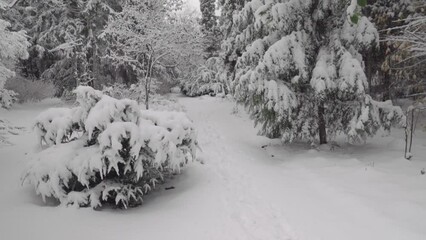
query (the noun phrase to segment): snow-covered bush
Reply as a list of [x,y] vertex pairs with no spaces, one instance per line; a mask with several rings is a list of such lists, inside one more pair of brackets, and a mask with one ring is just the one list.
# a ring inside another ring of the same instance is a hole
[[179,172],[182,166],[195,159],[197,142],[195,130],[192,123],[184,113],[170,112],[141,111],[136,101],[125,99],[119,100],[103,94],[89,87],[80,87],[75,90],[79,106],[71,109],[63,108],[50,109],[42,113],[37,117],[35,127],[38,133],[41,144],[46,148],[36,155],[34,160],[30,163],[24,175],[24,182],[31,184],[35,187],[36,192],[44,199],[51,197],[57,199],[64,205],[72,205],[96,208],[106,204],[110,204],[125,208],[136,206],[142,203],[142,197],[171,175]]
[[4,119],[0,119],[0,147],[4,145],[12,145],[12,143],[8,141],[8,136],[11,135],[18,135],[19,133],[20,132],[24,130],[24,128],[22,127],[15,126],[11,123],[8,121]]
[[185,95],[190,96],[198,96],[210,94],[211,95],[224,94],[228,94],[228,85],[226,79],[226,74],[223,74],[221,66],[221,60],[217,57],[212,57],[207,60],[204,65],[203,65],[197,69],[193,76],[182,84],[182,91]]
[[161,111],[171,111],[184,112],[186,111],[184,106],[178,103],[178,102],[175,98],[170,96],[154,95],[151,100],[151,101],[150,105],[152,110]]
[[[145,95],[145,90],[143,84],[137,83],[139,84],[133,84],[129,87],[123,84],[117,83],[108,87],[104,86],[102,92],[107,95],[117,99],[123,99],[127,98],[136,101],[141,104],[144,104],[146,100]],[[168,96],[166,97],[162,95],[158,94],[152,94],[149,99],[149,103],[150,109],[164,111],[184,111],[184,107],[178,103],[174,98]]]
[[0,107],[2,107],[8,109],[16,102],[18,101],[18,97],[17,99],[18,94],[15,92],[11,90],[5,89],[0,89]]
[[143,84],[139,83],[135,84],[132,84],[129,88],[127,85],[118,83],[114,83],[113,85],[109,86],[104,86],[102,90],[103,93],[114,98],[118,99],[122,99],[126,98],[140,102],[144,101],[145,97],[145,90]]
[[56,93],[56,88],[54,84],[50,82],[39,80],[32,81],[21,76],[16,75],[16,77],[10,79],[5,83],[5,88],[14,91],[17,95],[17,100],[22,103],[23,102],[36,101],[40,101],[47,98],[53,98]]

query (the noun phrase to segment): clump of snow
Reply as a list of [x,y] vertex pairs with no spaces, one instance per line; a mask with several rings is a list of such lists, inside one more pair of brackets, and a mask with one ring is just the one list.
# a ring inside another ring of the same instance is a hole
[[379,35],[378,31],[372,22],[369,21],[367,17],[363,16],[359,19],[358,24],[353,24],[350,22],[346,21],[343,26],[341,34],[342,39],[348,43],[353,45],[357,47],[360,51],[364,51],[368,50],[373,46],[378,48],[379,42]]
[[333,80],[337,77],[336,68],[334,62],[334,58],[333,54],[329,52],[323,47],[319,52],[317,59],[317,62],[312,74],[312,78],[310,83],[313,88],[317,93],[321,93],[327,89],[332,89],[336,87],[336,86]]
[[355,58],[348,52],[345,52],[342,56],[339,63],[339,73],[340,77],[337,82],[338,87],[343,95],[348,89],[353,89],[352,93],[359,94],[363,94],[367,85],[367,78],[364,72],[360,62]]
[[101,91],[97,90],[94,89],[88,86],[79,86],[72,92],[76,94],[77,98],[76,100],[79,105],[86,110],[88,110],[92,108],[97,102],[101,100],[101,99],[104,95]]
[[304,46],[300,43],[306,42],[305,40],[306,36],[304,32],[295,32],[292,34],[284,37],[280,40],[273,44],[265,53],[263,61],[263,69],[265,72],[270,71],[276,75],[287,74],[291,71],[297,71],[299,77],[306,77],[307,74],[306,69],[307,67],[305,61],[305,53]]
[[38,115],[35,120],[34,127],[41,147],[44,143],[49,146],[62,143],[62,141],[66,141],[72,134],[73,118],[76,109],[60,108],[51,108],[43,112]]
[[128,99],[117,100],[88,87],[80,87],[76,90],[77,100],[81,105],[74,108],[52,108],[40,114],[36,119],[35,127],[41,144],[45,144],[49,147],[37,154],[24,173],[24,181],[34,186],[37,193],[42,196],[43,200],[50,197],[56,198],[64,205],[70,205],[96,208],[108,203],[126,208],[141,204],[143,196],[155,188],[156,184],[163,182],[169,176],[180,171],[182,166],[195,159],[197,146],[196,133],[191,120],[182,112],[171,112],[141,111],[136,102]]
[[127,99],[118,100],[114,98],[105,95],[101,99],[90,111],[85,122],[85,130],[89,132],[90,139],[95,131],[104,131],[108,125],[114,122],[132,122],[137,124],[139,119],[139,107],[136,101],[131,100]]
[[347,7],[346,12],[348,19],[348,21],[351,21],[351,17],[356,13],[357,7],[358,5],[357,0],[351,0],[350,5]]

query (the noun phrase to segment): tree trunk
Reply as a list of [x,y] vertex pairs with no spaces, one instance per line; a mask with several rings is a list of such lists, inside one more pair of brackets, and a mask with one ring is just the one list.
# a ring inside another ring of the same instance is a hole
[[324,117],[325,111],[324,104],[325,103],[321,102],[318,107],[318,120],[319,136],[320,144],[326,144],[327,142],[327,138],[326,125]]
[[145,102],[146,110],[149,110],[149,98],[150,90],[149,81],[149,77],[146,78],[145,87],[145,94],[146,94],[145,98]]
[[372,54],[368,53],[367,56],[367,58],[365,60],[366,70],[366,74],[367,78],[368,88],[366,92],[367,93],[371,95],[372,93],[372,88],[371,90],[372,84],[373,74],[373,67],[372,65],[374,62],[372,58],[373,57]]

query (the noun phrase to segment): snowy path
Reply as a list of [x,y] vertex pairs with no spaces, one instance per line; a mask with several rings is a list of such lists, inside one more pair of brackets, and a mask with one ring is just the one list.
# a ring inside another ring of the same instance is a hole
[[[426,239],[426,220],[421,216],[426,216],[426,179],[417,172],[424,162],[416,166],[398,157],[402,153],[398,150],[389,153],[371,152],[373,161],[377,161],[377,167],[374,162],[362,161],[337,153],[331,153],[328,160],[323,153],[312,150],[286,150],[279,144],[258,136],[246,116],[240,117],[231,114],[233,105],[222,100],[207,98],[200,100],[184,99],[181,101],[187,106],[189,114],[198,125],[200,145],[203,147],[207,165],[216,172],[218,178],[227,187],[222,197],[231,210],[229,214],[254,239],[419,239]],[[386,164],[393,164],[390,169],[398,171],[385,174],[381,170],[386,170]],[[266,151],[260,147],[269,144]]]
[[[147,198],[144,206],[127,211],[79,209],[45,206],[30,187],[20,187],[20,175],[35,145],[33,134],[29,130],[10,139],[16,146],[0,147],[0,239],[10,240],[33,239],[37,240],[62,239],[67,240],[99,238],[105,240],[132,239],[233,240],[273,240],[277,239],[322,240],[380,240],[409,240],[426,239],[426,175],[420,175],[419,170],[426,166],[426,160],[420,158],[411,162],[401,159],[401,142],[392,138],[379,139],[377,143],[367,145],[362,148],[348,147],[341,151],[333,152],[310,150],[304,145],[282,146],[279,142],[256,136],[256,131],[244,113],[231,114],[234,104],[221,99],[205,97],[180,99],[199,129],[199,141],[203,151],[200,155],[205,164],[193,163],[181,175],[166,185],[176,189],[167,191],[163,187]],[[20,106],[16,111],[0,111],[1,116],[16,124],[29,127],[34,116],[43,109],[53,104],[34,106]],[[426,145],[419,140],[418,156],[426,156]]]

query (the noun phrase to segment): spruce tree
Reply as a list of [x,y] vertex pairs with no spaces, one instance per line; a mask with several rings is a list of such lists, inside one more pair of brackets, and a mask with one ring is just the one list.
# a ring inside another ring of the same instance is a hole
[[205,52],[205,59],[216,56],[220,48],[219,44],[220,40],[219,32],[217,28],[217,17],[215,14],[216,7],[215,4],[215,0],[200,0],[200,8],[202,15],[201,21],[200,22],[202,31],[204,36]]
[[201,25],[203,26],[203,30],[211,32],[216,26],[215,6],[215,0],[200,0],[200,9],[202,14]]
[[[303,139],[313,142],[318,135],[320,145],[339,133],[343,133],[352,141],[359,141],[373,135],[381,128],[388,130],[392,123],[404,121],[401,109],[393,106],[391,102],[377,102],[367,94],[368,86],[364,66],[364,60],[361,53],[378,46],[378,32],[368,18],[359,14],[364,1],[318,0],[253,0],[245,3],[240,10],[233,13],[232,22],[229,17],[222,27],[226,33],[224,48],[226,55],[225,61],[235,61],[235,67],[230,67],[233,90],[235,97],[246,105],[256,123],[262,125],[261,133],[270,137],[279,137],[288,142]],[[224,6],[233,6],[228,1]]]
[[49,80],[53,81],[58,87],[71,89],[80,83],[100,83],[93,80],[101,80],[100,75],[103,75],[102,68],[110,70],[116,68],[101,61],[101,55],[106,43],[99,40],[98,36],[105,26],[110,16],[121,10],[121,1],[115,0],[98,0],[94,1],[80,0],[48,0],[44,1],[36,0],[20,0],[7,12],[6,17],[12,24],[12,30],[25,30],[30,38],[29,59],[21,62],[22,68],[21,74],[28,78]]

